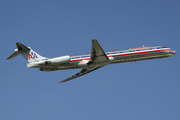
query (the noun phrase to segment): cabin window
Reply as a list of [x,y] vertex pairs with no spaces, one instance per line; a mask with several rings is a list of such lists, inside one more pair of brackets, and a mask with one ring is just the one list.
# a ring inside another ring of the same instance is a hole
[[86,58],[88,56],[83,56],[80,58]]
[[158,47],[155,49],[160,49],[165,47]]
[[146,50],[151,50],[149,49],[143,49]]

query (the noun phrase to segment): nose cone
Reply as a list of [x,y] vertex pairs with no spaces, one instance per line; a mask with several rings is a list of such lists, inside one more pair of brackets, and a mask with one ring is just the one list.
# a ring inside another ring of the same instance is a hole
[[174,51],[174,55],[176,53],[174,49],[173,53]]
[[175,54],[176,53],[175,50],[173,50],[170,52],[171,56]]

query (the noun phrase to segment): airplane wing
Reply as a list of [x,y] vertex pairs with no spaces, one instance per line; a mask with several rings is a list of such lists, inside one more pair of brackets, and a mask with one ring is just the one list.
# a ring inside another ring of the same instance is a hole
[[[92,39],[92,44],[91,57],[88,63],[87,63],[88,65],[93,64],[104,62],[109,60],[108,56],[107,56],[102,48],[96,39]],[[78,73],[58,83],[60,83],[65,82],[81,76],[93,71],[103,66],[99,66],[94,68],[83,69]]]
[[96,39],[92,39],[92,44],[91,57],[88,63],[88,64],[95,63],[103,62],[108,60],[108,58],[104,51]]
[[64,80],[59,82],[60,83],[68,81],[81,76],[93,71],[101,67],[96,67],[98,68],[85,69],[83,69],[78,73]]

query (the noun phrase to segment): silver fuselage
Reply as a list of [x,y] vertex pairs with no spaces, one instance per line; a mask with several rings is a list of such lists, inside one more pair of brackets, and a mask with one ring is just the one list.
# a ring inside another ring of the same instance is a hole
[[[76,55],[70,56],[70,60],[68,63],[51,65],[48,66],[48,65],[41,67],[43,66],[36,66],[36,68],[41,68],[42,71],[51,71],[68,69],[83,68],[91,68],[100,66],[104,66],[110,64],[127,62],[144,60],[160,58],[168,57],[174,55],[175,53],[175,51],[173,49],[165,47],[166,46],[150,46],[152,47],[147,47],[131,48],[122,50],[110,51],[105,52],[108,57],[113,59],[112,60],[112,61],[107,62],[103,63],[93,64],[90,65],[86,64],[90,59],[91,54],[86,54]],[[82,65],[79,64],[82,63]]]

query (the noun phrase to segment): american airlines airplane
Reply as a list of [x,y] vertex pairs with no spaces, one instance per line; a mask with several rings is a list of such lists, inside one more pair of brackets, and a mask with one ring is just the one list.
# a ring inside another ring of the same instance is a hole
[[121,50],[110,51],[104,52],[104,51],[96,39],[92,39],[92,46],[91,53],[89,54],[85,54],[69,56],[69,55],[58,57],[53,58],[49,58],[43,57],[34,51],[29,47],[26,46],[19,42],[16,43],[17,48],[14,53],[6,59],[10,59],[17,56],[21,54],[28,62],[27,67],[32,68],[40,68],[41,71],[52,71],[70,69],[82,68],[82,70],[78,73],[64,80],[59,82],[60,83],[68,81],[86,74],[93,71],[106,65],[117,63],[129,62],[133,61],[137,61],[151,59],[162,58],[171,56],[175,54],[175,52],[173,49],[165,47],[166,46],[156,46],[144,47],[132,48]]

